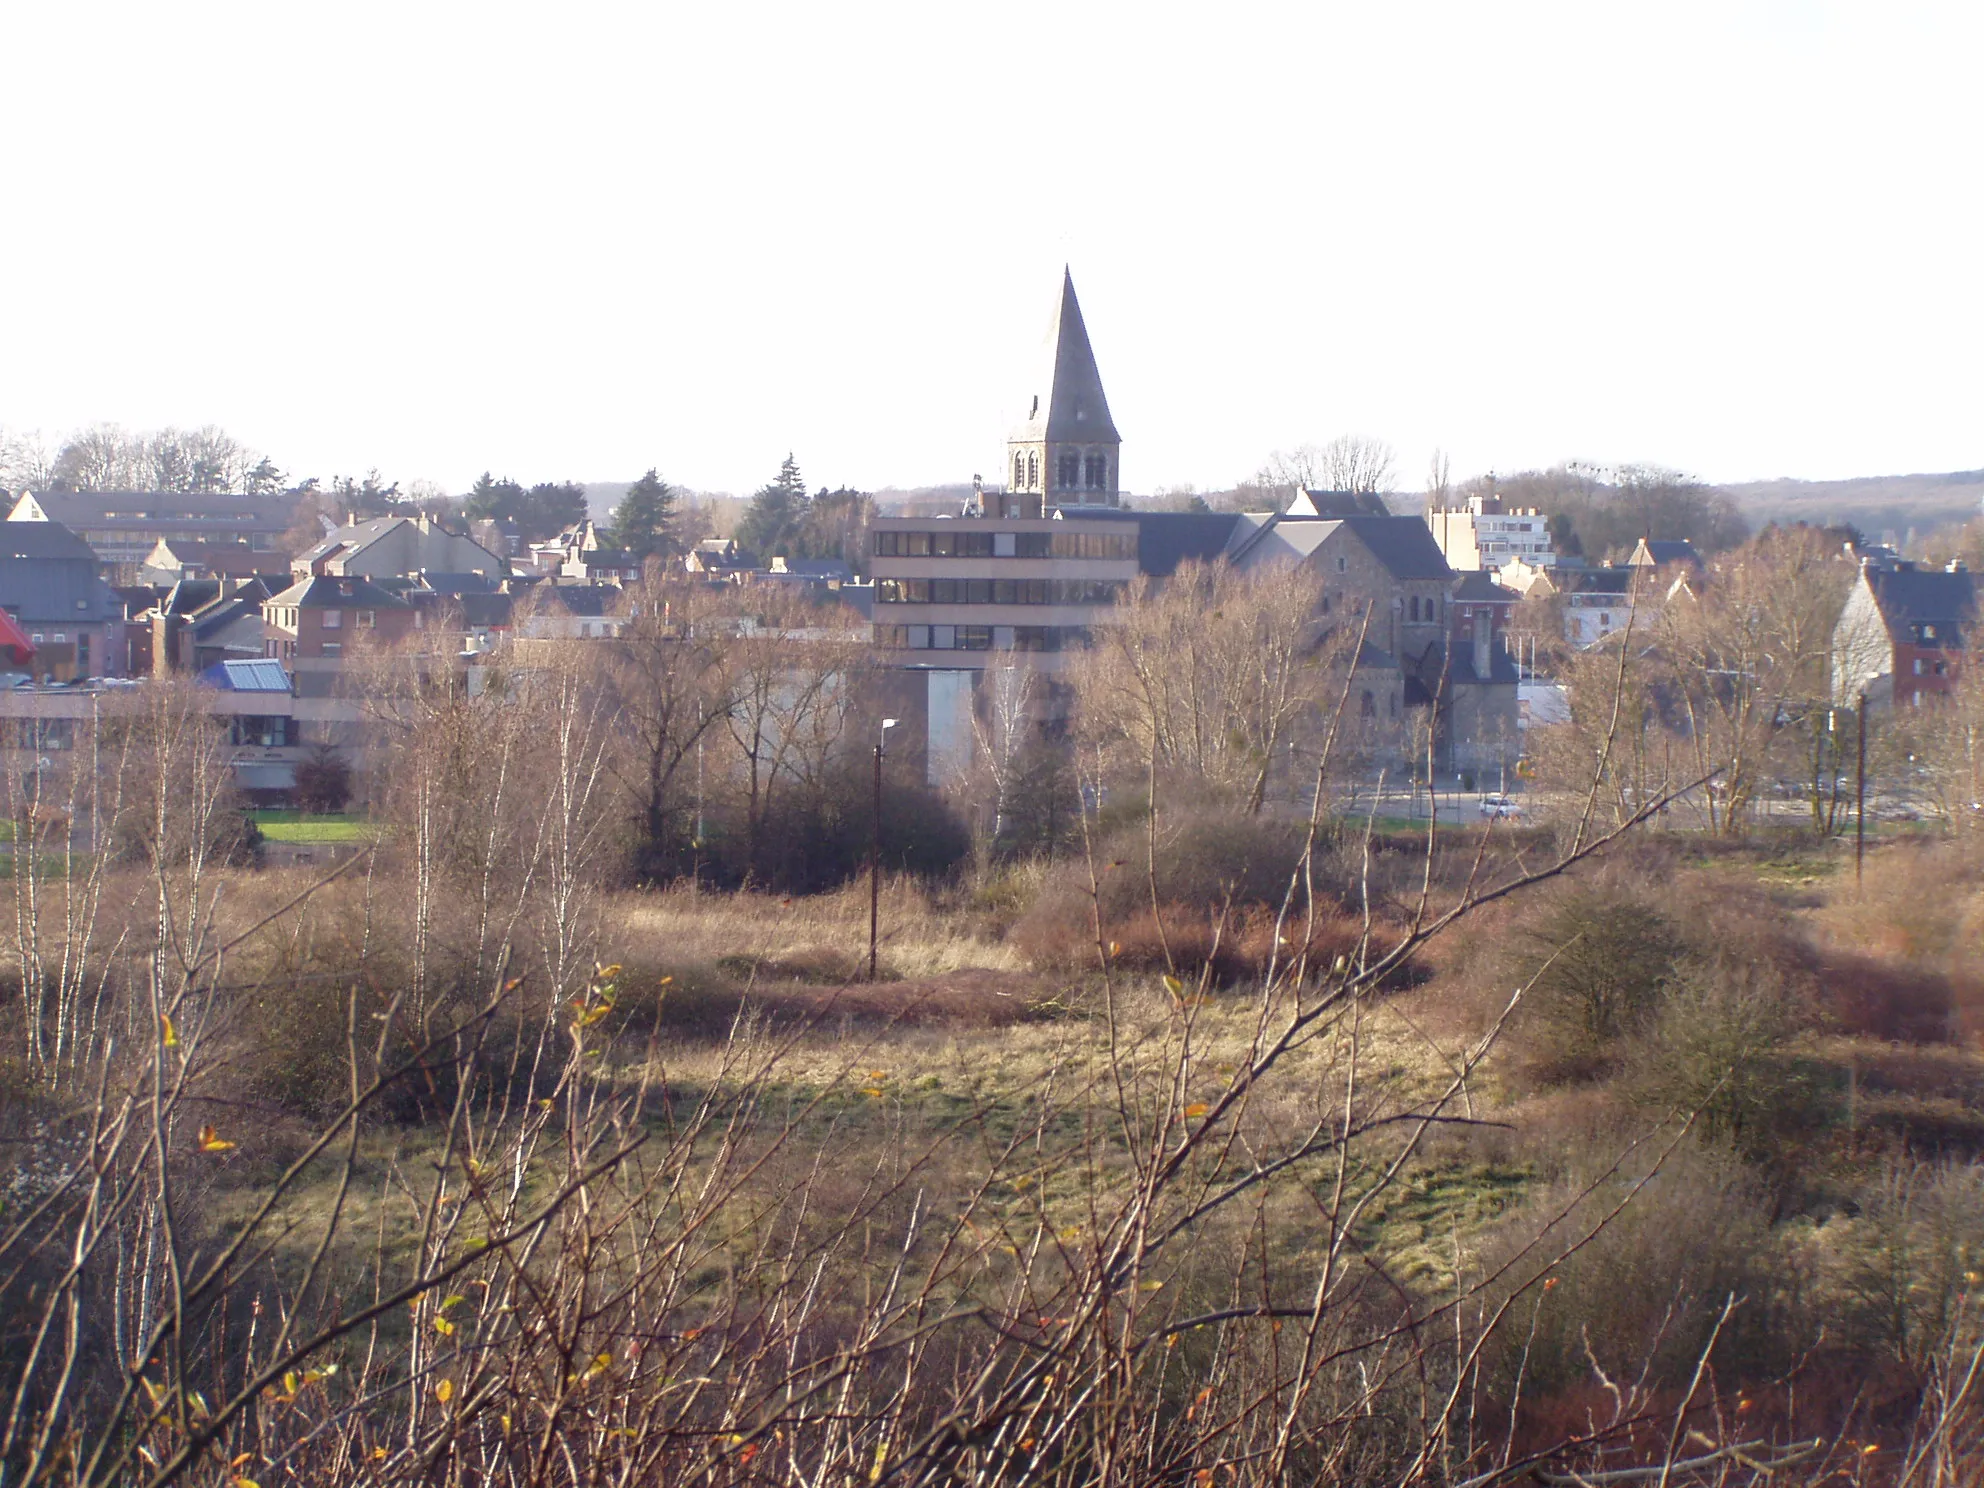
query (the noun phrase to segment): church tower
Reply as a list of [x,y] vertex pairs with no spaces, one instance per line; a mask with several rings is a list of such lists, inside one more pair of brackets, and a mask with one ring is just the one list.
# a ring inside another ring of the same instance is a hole
[[1112,420],[1069,271],[1065,269],[1058,309],[1049,326],[1039,379],[1031,391],[1027,417],[1009,436],[1005,474],[1007,491],[1027,506],[1037,502],[1046,512],[1058,507],[1099,506],[1114,507],[1120,505],[1120,439]]

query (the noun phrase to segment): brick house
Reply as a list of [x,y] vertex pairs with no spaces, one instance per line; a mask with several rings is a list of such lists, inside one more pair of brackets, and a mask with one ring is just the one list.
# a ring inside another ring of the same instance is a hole
[[1977,578],[1959,561],[1944,569],[1925,569],[1910,561],[1866,558],[1845,604],[1833,635],[1833,680],[1835,700],[1844,706],[1864,695],[1873,706],[1915,706],[1948,695],[1961,675],[1966,639],[1976,611]]

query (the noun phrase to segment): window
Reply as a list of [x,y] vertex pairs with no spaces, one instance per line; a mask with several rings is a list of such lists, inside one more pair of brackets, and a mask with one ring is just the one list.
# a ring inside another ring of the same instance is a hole
[[1108,487],[1108,458],[1103,455],[1090,455],[1084,460],[1084,472],[1085,484],[1089,489],[1106,491]]
[[1377,711],[1374,693],[1368,689],[1361,691],[1360,704],[1360,716],[1364,718],[1373,718],[1377,716]]
[[342,628],[343,622],[343,612],[333,609],[323,611],[320,620],[320,628],[324,630],[337,630]]
[[356,612],[356,624],[359,629],[373,629],[376,625],[376,611],[370,610],[361,610]]
[[957,649],[982,651],[991,649],[992,639],[992,628],[987,626],[962,626],[957,629]]
[[87,632],[78,634],[77,641],[77,666],[80,674],[87,674],[91,663],[91,637]]
[[1338,555],[1335,561],[1336,571],[1343,574],[1347,568],[1347,562],[1346,557],[1342,555]]
[[1418,623],[1420,616],[1420,602],[1418,596],[1410,596],[1408,603],[1408,618],[1410,623]]
[[1013,468],[1012,483],[1015,489],[1023,488],[1024,482],[1024,455],[1016,450],[1013,457]]
[[1922,658],[1915,658],[1913,664],[1913,670],[1915,675],[1920,676],[1924,674],[1924,664]]
[[1058,459],[1057,490],[1072,490],[1077,488],[1080,475],[1080,456],[1072,454],[1062,454]]
[[993,537],[993,555],[997,557],[1011,557],[1016,556],[1016,535],[1012,533],[995,533]]
[[1039,483],[1038,454],[1030,451],[1027,456],[1027,489],[1037,489]]
[[321,653],[325,658],[341,658],[341,643],[330,642],[322,644]]

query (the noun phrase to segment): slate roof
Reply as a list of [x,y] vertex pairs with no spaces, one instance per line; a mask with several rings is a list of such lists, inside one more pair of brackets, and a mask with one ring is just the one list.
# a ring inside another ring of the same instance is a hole
[[1134,521],[1138,526],[1138,560],[1141,573],[1168,578],[1185,560],[1209,561],[1224,555],[1242,524],[1238,513],[1156,513],[1104,508],[1079,512],[1079,520]]
[[548,592],[567,613],[576,618],[594,618],[606,616],[623,597],[624,591],[614,586],[584,584],[553,585]]
[[286,607],[332,609],[376,609],[409,608],[407,601],[380,586],[362,578],[347,579],[325,576],[303,579],[269,598],[268,603]]
[[1018,442],[1061,441],[1097,443],[1121,443],[1104,395],[1102,383],[1069,271],[1065,267],[1060,299],[1047,333],[1042,371],[1033,389],[1028,415],[1010,437]]
[[1671,563],[1683,562],[1698,566],[1701,562],[1700,556],[1689,540],[1655,540],[1642,538],[1629,562],[1641,566],[1663,567]]
[[82,560],[94,566],[97,561],[96,553],[82,538],[57,521],[39,521],[22,519],[0,523],[0,559],[11,558],[43,562],[51,560]]
[[97,555],[86,542],[58,522],[23,520],[0,523],[0,605],[30,623],[89,623],[122,618],[123,602],[99,575]]
[[1926,623],[1939,627],[1932,645],[1950,648],[1961,647],[1965,628],[1976,612],[1977,575],[1968,571],[1925,570],[1911,565],[1880,569],[1869,564],[1864,573],[1891,639],[1898,644],[1923,645],[1917,627]]
[[55,524],[94,528],[109,525],[127,525],[141,530],[169,526],[182,531],[193,523],[213,522],[219,532],[242,533],[259,529],[281,531],[292,521],[298,497],[286,492],[254,496],[160,492],[86,492],[38,491],[27,493]]
[[1491,573],[1484,571],[1469,571],[1462,575],[1460,583],[1453,589],[1453,596],[1456,601],[1474,603],[1514,603],[1521,597],[1516,591],[1497,582]]

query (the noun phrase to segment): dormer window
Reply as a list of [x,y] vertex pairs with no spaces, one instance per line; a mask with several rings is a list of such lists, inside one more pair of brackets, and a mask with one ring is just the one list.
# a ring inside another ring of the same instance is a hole
[[1920,626],[1921,638],[1926,641],[1933,641],[1937,639],[1937,630],[1935,625],[1931,623],[1925,623]]

